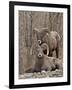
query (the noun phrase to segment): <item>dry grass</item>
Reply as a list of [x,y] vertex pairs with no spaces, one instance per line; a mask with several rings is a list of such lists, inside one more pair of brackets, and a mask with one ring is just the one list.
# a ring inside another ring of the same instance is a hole
[[[61,38],[60,45],[60,49],[59,58],[63,60],[63,13],[46,12],[36,12],[32,11],[34,12],[30,11],[19,11],[19,73],[20,77],[18,78],[23,78],[21,77],[25,78],[29,75],[31,74],[29,73],[25,74],[27,75],[24,74],[26,69],[30,67],[29,66],[32,64],[32,60],[30,58],[30,49],[32,45],[32,34],[33,30],[35,27],[38,28],[48,28],[49,31],[57,31]],[[48,70],[48,72],[41,74],[41,72],[39,76],[38,73],[35,74],[34,72],[31,77],[32,78],[36,78],[36,74],[37,75],[38,75],[37,78],[41,76],[42,77],[51,77],[51,76],[53,77],[61,75],[62,77],[62,70],[61,72],[59,71],[51,71],[49,72]],[[55,57],[55,52],[54,55]],[[59,74],[57,73],[60,72]]]
[[26,73],[22,75],[19,76],[19,79],[23,79],[34,78],[45,78],[58,77],[62,77],[63,75],[63,71],[61,70],[56,69],[55,71],[44,71],[36,73],[37,72],[33,73]]

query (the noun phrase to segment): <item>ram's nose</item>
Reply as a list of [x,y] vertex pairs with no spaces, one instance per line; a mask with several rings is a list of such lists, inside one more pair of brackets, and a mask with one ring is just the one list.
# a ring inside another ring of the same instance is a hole
[[42,56],[41,52],[40,54],[39,52],[38,57],[41,58]]

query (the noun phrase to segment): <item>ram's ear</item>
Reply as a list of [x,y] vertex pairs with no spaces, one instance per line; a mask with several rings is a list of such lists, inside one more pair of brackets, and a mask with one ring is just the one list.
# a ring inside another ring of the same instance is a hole
[[51,32],[47,29],[49,28],[42,28],[42,33],[44,34],[49,33]]
[[39,29],[38,28],[34,28],[35,31],[39,31]]
[[33,30],[33,34],[36,34],[39,30],[40,29],[34,28]]

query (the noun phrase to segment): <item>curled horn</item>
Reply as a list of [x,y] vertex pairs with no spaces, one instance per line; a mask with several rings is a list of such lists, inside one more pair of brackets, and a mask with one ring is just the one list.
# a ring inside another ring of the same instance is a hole
[[47,57],[49,54],[49,47],[47,45]]
[[44,42],[41,46],[44,52],[44,50],[47,50],[47,57],[49,54],[49,48],[47,44],[45,43]]

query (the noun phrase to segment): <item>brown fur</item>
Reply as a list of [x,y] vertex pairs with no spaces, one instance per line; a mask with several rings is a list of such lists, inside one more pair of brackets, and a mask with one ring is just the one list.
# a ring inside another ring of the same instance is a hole
[[59,59],[54,57],[49,57],[45,55],[44,56],[44,61],[43,65],[41,69],[44,70],[48,70],[49,71],[57,69],[62,69],[63,68],[62,64],[62,60]]

